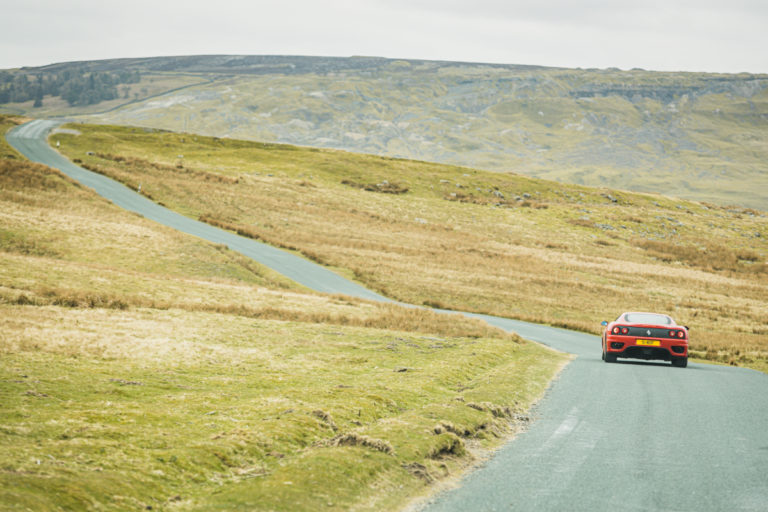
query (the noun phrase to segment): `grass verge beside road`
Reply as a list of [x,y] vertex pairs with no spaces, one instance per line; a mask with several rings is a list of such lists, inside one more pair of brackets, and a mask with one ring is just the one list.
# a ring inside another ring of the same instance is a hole
[[0,459],[0,503],[20,509],[74,508],[200,510],[241,508],[245,510],[394,509],[410,495],[423,491],[429,482],[455,472],[469,461],[467,444],[497,445],[515,424],[520,425],[531,402],[540,396],[563,357],[530,343],[521,344],[502,338],[455,338],[393,331],[268,320],[255,320],[235,315],[141,309],[125,311],[3,305],[2,410],[5,419],[0,438],[8,449]]

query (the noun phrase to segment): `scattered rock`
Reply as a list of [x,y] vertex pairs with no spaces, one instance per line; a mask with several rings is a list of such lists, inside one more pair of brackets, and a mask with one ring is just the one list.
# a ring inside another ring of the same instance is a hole
[[402,467],[412,474],[424,480],[425,482],[430,483],[434,482],[434,477],[428,472],[427,467],[419,463],[416,462],[408,464],[403,464]]
[[129,385],[138,385],[136,386],[144,385],[140,382],[136,381],[130,381],[122,379],[110,379],[110,382],[114,382],[117,383],[122,386]]
[[465,404],[469,407],[482,412],[490,412],[494,417],[505,418],[511,418],[513,414],[510,408],[506,406],[502,406],[494,404],[488,402],[476,403],[469,402]]
[[337,431],[338,428],[330,414],[322,410],[313,410],[312,415],[318,418],[329,426],[333,431]]
[[348,433],[344,434],[341,434],[324,443],[333,446],[360,446],[365,447],[388,454],[394,454],[394,449],[388,441],[373,438],[355,433]]
[[407,193],[409,189],[396,183],[390,183],[387,179],[379,183],[362,183],[349,180],[342,180],[342,184],[372,192],[377,192],[395,194],[403,194]]
[[523,423],[527,423],[531,421],[531,420],[530,416],[522,414],[514,414],[513,417],[514,421]]

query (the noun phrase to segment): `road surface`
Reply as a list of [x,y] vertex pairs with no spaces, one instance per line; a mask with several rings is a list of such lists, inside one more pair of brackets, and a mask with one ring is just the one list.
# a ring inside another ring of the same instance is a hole
[[30,160],[56,168],[120,207],[140,214],[147,218],[189,234],[220,244],[225,244],[231,249],[251,258],[311,289],[327,293],[340,293],[372,300],[386,301],[390,300],[301,257],[254,240],[239,236],[179,214],[155,203],[129,188],[107,177],[84,169],[69,161],[47,144],[46,139],[48,132],[62,121],[36,120],[13,129],[7,136],[8,142]]
[[[690,363],[687,369],[673,368],[667,363],[621,361],[613,364],[602,363],[599,337],[486,315],[473,315],[527,338],[578,356],[564,370],[534,412],[534,420],[529,430],[505,446],[483,467],[467,476],[458,488],[435,497],[427,508],[430,512],[514,510],[525,511],[768,511],[768,375],[746,369]],[[31,160],[54,167],[122,207],[195,236],[226,245],[312,289],[382,301],[390,300],[300,257],[224,231],[169,211],[110,179],[75,166],[47,145],[46,134],[58,122],[38,120],[16,128],[6,137],[12,145]]]

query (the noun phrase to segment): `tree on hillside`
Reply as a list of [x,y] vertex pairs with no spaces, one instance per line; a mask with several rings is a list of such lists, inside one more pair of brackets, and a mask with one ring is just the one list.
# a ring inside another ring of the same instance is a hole
[[[118,86],[122,84],[137,83],[142,79],[139,71],[100,72],[92,72],[84,68],[73,69],[69,68],[58,72],[39,72],[35,75],[23,71],[0,71],[0,104],[4,103],[34,101],[34,107],[42,106],[43,98],[47,95],[60,97],[66,101],[72,106],[85,106],[115,99],[119,97]],[[129,88],[123,87],[123,96],[128,98]]]
[[38,108],[43,106],[43,94],[42,87],[38,86],[37,92],[35,93],[35,97],[33,105],[34,108]]

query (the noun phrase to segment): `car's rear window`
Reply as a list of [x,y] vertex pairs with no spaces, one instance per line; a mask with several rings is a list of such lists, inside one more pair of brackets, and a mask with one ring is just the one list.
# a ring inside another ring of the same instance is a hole
[[646,313],[629,313],[624,315],[624,320],[630,323],[653,324],[669,325],[672,324],[672,319],[665,315]]

